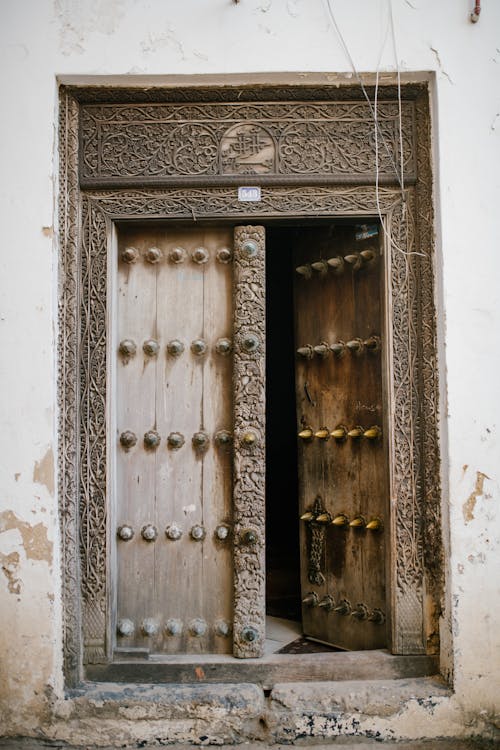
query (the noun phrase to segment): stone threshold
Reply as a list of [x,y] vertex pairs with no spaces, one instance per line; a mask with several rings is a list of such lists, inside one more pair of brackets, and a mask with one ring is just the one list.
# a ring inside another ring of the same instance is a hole
[[[459,739],[448,739],[418,740],[410,742],[385,741],[381,742],[373,740],[351,742],[343,739],[329,744],[313,744],[314,750],[334,750],[339,747],[348,750],[366,750],[370,748],[391,747],[395,750],[493,750],[499,746],[492,741],[479,738]],[[0,738],[0,750],[47,750],[47,748],[54,750],[117,750],[117,746],[71,745],[57,741],[43,740],[27,737],[4,738]],[[290,744],[244,743],[244,750],[289,750]],[[120,745],[121,750],[136,750],[143,748],[161,747],[161,745],[140,742],[124,746]],[[171,750],[193,750],[201,745],[172,744],[166,745]],[[236,745],[217,745],[218,750],[235,750]],[[303,743],[293,743],[298,747],[306,747],[311,746]]]
[[304,654],[270,654],[259,659],[249,659],[242,661],[231,656],[217,655],[181,655],[165,656],[155,655],[148,658],[132,659],[129,655],[122,655],[110,664],[87,665],[86,677],[91,682],[156,683],[251,683],[268,690],[278,683],[289,682],[315,682],[387,679],[394,680],[432,676],[439,674],[439,662],[437,656],[419,655],[394,655],[385,650]]

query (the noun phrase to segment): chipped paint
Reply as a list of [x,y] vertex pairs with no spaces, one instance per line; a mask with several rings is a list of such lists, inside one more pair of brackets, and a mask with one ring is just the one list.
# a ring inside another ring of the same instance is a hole
[[83,54],[89,41],[89,36],[97,32],[101,34],[113,34],[116,30],[125,14],[124,0],[94,0],[90,2],[82,3],[77,0],[54,0],[54,14],[59,24],[60,50],[63,55]]
[[[2,164],[4,201],[2,276],[4,284],[0,322],[3,338],[2,387],[5,398],[2,458],[4,477],[1,511],[10,508],[16,515],[4,515],[0,567],[2,601],[0,708],[2,733],[33,735],[54,746],[66,739],[73,745],[156,746],[191,741],[199,745],[283,740],[294,745],[299,727],[313,743],[324,741],[326,734],[353,734],[340,744],[386,738],[477,735],[488,738],[500,723],[498,671],[500,602],[498,591],[500,493],[496,478],[500,400],[498,396],[498,275],[497,230],[500,189],[493,165],[498,163],[500,107],[492,92],[498,91],[500,3],[484,3],[484,23],[470,24],[467,17],[474,2],[401,0],[393,6],[401,76],[430,80],[433,119],[433,148],[436,167],[434,199],[438,212],[437,304],[442,384],[443,470],[446,555],[449,567],[441,643],[442,668],[454,674],[454,694],[447,696],[407,689],[414,699],[402,699],[399,687],[391,683],[386,694],[379,685],[318,686],[319,697],[314,707],[303,685],[289,686],[298,698],[286,711],[256,695],[253,702],[247,685],[227,687],[232,698],[247,694],[249,709],[216,701],[208,708],[198,692],[183,700],[185,686],[142,686],[143,698],[132,695],[133,686],[103,687],[103,700],[92,702],[85,693],[64,694],[62,678],[62,615],[60,570],[41,559],[49,554],[47,537],[65,543],[58,526],[57,486],[50,495],[43,455],[50,441],[55,447],[55,357],[57,260],[51,236],[52,206],[57,214],[54,99],[56,75],[80,81],[95,75],[93,85],[113,85],[114,74],[143,73],[145,85],[175,85],[175,76],[216,73],[219,84],[224,73],[248,74],[262,83],[256,72],[297,71],[289,81],[339,85],[356,79],[351,67],[338,35],[328,22],[323,1],[291,0],[193,0],[176,4],[153,0],[39,0],[29,3],[9,3],[0,30],[10,64],[5,81],[5,102],[3,123],[7,142],[19,147],[6,148]],[[392,82],[397,60],[389,39],[380,55],[388,5],[367,0],[354,4],[331,3],[354,63],[368,82],[380,59],[380,82]],[[39,534],[42,548],[26,561],[23,533],[31,555]],[[477,465],[493,480],[477,480]],[[117,85],[135,84],[123,75]],[[62,518],[65,533],[75,532]],[[53,685],[57,700],[50,697],[48,685]]]
[[47,539],[47,528],[41,522],[33,526],[23,521],[16,516],[14,512],[7,510],[0,514],[0,533],[14,529],[20,532],[22,541],[22,545],[27,558],[33,560],[42,560],[50,564],[52,563],[53,543]]
[[35,462],[33,473],[33,480],[34,482],[45,486],[50,494],[53,495],[54,491],[54,458],[52,448],[49,447],[41,460]]
[[477,470],[476,475],[476,480],[474,489],[463,506],[463,516],[466,524],[470,522],[474,519],[474,511],[478,498],[484,494],[484,481],[491,478],[484,473]]
[[183,42],[179,38],[176,31],[173,27],[169,26],[166,30],[160,31],[150,32],[147,36],[141,43],[142,50],[146,55],[153,54],[167,47],[173,48],[179,55],[181,60],[185,60],[187,59]]
[[19,595],[21,592],[21,581],[18,576],[19,568],[20,556],[18,552],[14,551],[6,555],[0,553],[0,567],[7,580],[8,591],[13,594]]

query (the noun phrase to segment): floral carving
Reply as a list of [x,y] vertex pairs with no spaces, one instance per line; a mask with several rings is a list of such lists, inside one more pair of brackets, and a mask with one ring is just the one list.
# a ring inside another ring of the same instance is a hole
[[[234,628],[233,654],[238,657],[253,657],[262,655],[264,643],[265,611],[265,346],[265,228],[258,226],[244,226],[235,228],[234,269],[234,339],[243,341],[250,333],[259,338],[260,346],[250,349],[242,345],[235,347],[233,365],[234,432],[236,439],[242,446],[234,455],[233,513],[235,534],[234,559]],[[238,543],[241,530],[250,525],[253,529],[256,540],[252,545]],[[246,241],[254,242],[257,252],[245,253]],[[249,444],[242,439],[251,431],[257,439]],[[248,640],[249,631],[256,636]]]
[[83,203],[82,226],[80,333],[80,436],[81,440],[80,457],[80,546],[84,554],[82,562],[82,595],[84,610],[84,641],[86,663],[98,663],[105,660],[104,639],[105,628],[107,547],[106,542],[106,396],[107,392],[106,369],[107,271],[107,236],[105,215],[96,205],[85,199]]
[[[354,102],[293,103],[261,102],[250,105],[246,103],[216,104],[151,104],[147,106],[120,105],[87,105],[82,108],[82,179],[86,183],[95,185],[139,178],[144,182],[166,183],[180,177],[200,178],[205,181],[207,176],[258,175],[263,178],[281,175],[313,175],[327,178],[348,179],[362,175],[374,177],[376,151],[371,112],[366,103]],[[399,116],[396,104],[381,101],[379,105],[379,144],[378,167],[380,175],[395,180],[399,165]],[[415,177],[414,141],[414,102],[404,102],[402,119],[406,177]]]
[[79,278],[78,257],[78,219],[79,197],[78,172],[78,104],[73,97],[63,90],[60,101],[59,121],[60,179],[58,206],[59,210],[61,255],[59,273],[59,307],[58,371],[59,393],[59,451],[58,492],[61,508],[61,535],[63,575],[62,591],[64,606],[64,666],[66,678],[71,686],[79,680],[81,626],[80,615],[79,567],[76,561],[79,549],[78,532],[79,517],[78,498],[78,466],[77,407],[79,400],[78,377],[78,291]]

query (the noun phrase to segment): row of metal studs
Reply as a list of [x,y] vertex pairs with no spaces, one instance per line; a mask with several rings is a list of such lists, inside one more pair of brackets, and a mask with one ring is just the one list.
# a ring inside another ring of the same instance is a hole
[[356,515],[351,521],[345,513],[339,513],[333,516],[325,510],[317,514],[309,510],[300,515],[300,520],[309,523],[314,523],[327,525],[329,524],[340,527],[362,528],[374,531],[383,531],[383,522],[379,517],[375,517],[368,521],[361,515]]
[[[165,532],[166,537],[172,541],[178,541],[183,535],[183,529],[180,524],[173,522],[166,527]],[[141,530],[141,535],[144,540],[148,542],[154,542],[158,537],[158,529],[152,524],[145,524]],[[118,527],[117,534],[122,541],[131,541],[135,535],[135,531],[130,524],[123,524]],[[191,527],[189,535],[193,541],[203,541],[206,537],[206,528],[200,524],[196,524]],[[229,537],[231,533],[231,528],[226,524],[219,524],[214,531],[215,538],[219,541],[226,541]]]
[[[127,360],[135,356],[137,352],[137,343],[131,339],[124,339],[119,343],[118,352],[123,358]],[[222,337],[217,340],[213,348],[216,353],[224,356],[230,354],[232,350],[232,341],[228,338]],[[184,343],[177,339],[173,339],[166,344],[166,353],[172,357],[178,357],[184,352],[185,348]],[[198,357],[202,357],[208,353],[209,347],[206,341],[200,338],[192,341],[190,345],[190,349],[193,354]],[[151,338],[144,341],[142,348],[145,354],[149,357],[156,357],[160,350],[160,345],[157,340]]]
[[[194,618],[187,623],[188,635],[195,637],[202,637],[208,634],[209,626],[203,618]],[[155,618],[145,618],[140,625],[140,630],[143,636],[148,637],[153,637],[159,634],[161,630],[161,625]],[[166,622],[163,628],[166,635],[173,637],[179,637],[183,634],[184,628],[184,624],[181,619],[173,618],[169,618]],[[136,630],[135,622],[128,618],[121,618],[117,624],[118,635],[122,637],[132,637]],[[231,634],[232,624],[224,620],[219,620],[214,623],[213,630],[216,636],[226,637]]]
[[355,338],[346,342],[341,340],[332,344],[324,341],[317,345],[305,345],[297,349],[297,355],[302,358],[308,360],[312,359],[315,355],[321,359],[325,359],[332,353],[338,358],[343,357],[347,350],[354,355],[359,356],[366,351],[373,354],[380,351],[381,345],[380,337],[373,335],[367,339]]
[[321,428],[315,432],[309,425],[298,433],[298,437],[304,441],[311,441],[316,438],[322,441],[327,441],[331,437],[340,442],[344,441],[348,438],[355,439],[365,438],[369,440],[376,440],[380,438],[382,434],[380,426],[374,425],[366,429],[358,425],[350,429],[342,425],[340,425],[331,431],[326,427]]
[[[121,253],[120,257],[123,262],[130,265],[135,263],[142,258],[147,262],[154,265],[160,263],[164,257],[163,251],[157,247],[150,247],[142,253],[135,247],[127,247]],[[210,260],[210,254],[206,248],[199,247],[193,250],[190,257],[193,262],[199,265],[204,265]],[[185,262],[188,258],[188,253],[183,247],[176,247],[170,251],[168,258],[171,263],[176,265]],[[225,247],[218,250],[216,254],[217,261],[222,264],[227,264],[231,262],[233,255],[230,249]]]
[[332,596],[326,595],[320,600],[316,592],[311,591],[306,594],[302,601],[304,605],[312,608],[317,607],[321,608],[328,613],[332,612],[339,615],[352,617],[359,621],[368,621],[377,624],[385,624],[385,613],[379,608],[375,608],[371,610],[363,603],[358,603],[354,609],[347,599],[342,599],[337,606]]
[[346,262],[352,271],[358,271],[376,258],[376,254],[374,250],[367,249],[360,252],[343,256],[336,256],[326,260],[322,259],[311,263],[307,263],[297,267],[296,272],[303,278],[308,280],[314,277],[325,277],[330,271],[338,275],[344,272]]
[[[210,443],[210,437],[208,433],[204,431],[200,431],[193,434],[191,441],[194,449],[200,452],[208,450]],[[150,451],[156,450],[159,446],[162,438],[156,430],[149,430],[144,435],[144,447]],[[137,444],[138,440],[137,436],[132,430],[125,430],[120,435],[120,444],[127,453],[130,450]],[[233,436],[228,430],[220,430],[214,434],[214,441],[218,447],[222,448],[227,447],[233,442]],[[171,432],[167,438],[167,447],[171,450],[179,450],[185,443],[185,438],[183,434],[179,432]],[[259,444],[259,437],[256,432],[249,430],[241,436],[240,443],[243,448],[250,449]]]

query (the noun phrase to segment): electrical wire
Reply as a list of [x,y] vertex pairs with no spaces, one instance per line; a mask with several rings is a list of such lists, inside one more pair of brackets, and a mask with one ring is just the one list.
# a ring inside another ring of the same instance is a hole
[[[330,18],[340,40],[345,54],[349,61],[352,71],[358,82],[369,107],[371,114],[375,121],[373,105],[360,75],[357,70],[353,59],[350,53],[349,49],[340,29],[334,15],[331,3],[332,0],[326,0],[326,5]],[[400,179],[398,169],[383,133],[380,131],[378,134],[386,150],[388,157],[391,162],[398,180],[400,182]],[[399,187],[403,188],[401,182]]]
[[[400,182],[402,201],[402,211],[403,221],[405,221],[407,212],[407,204],[404,189],[404,156],[403,139],[402,116],[401,85],[401,78],[394,23],[392,4],[392,0],[388,0],[389,20],[391,31],[393,51],[397,70],[398,110],[399,140]],[[414,255],[424,257],[426,254],[422,252],[403,250],[394,240],[390,234],[386,232],[386,229],[380,208],[379,197],[378,179],[379,169],[377,156],[376,161],[376,168],[377,184],[376,188],[377,198],[377,206],[381,223],[385,234],[388,236],[390,244],[401,253],[406,256]],[[375,101],[378,102],[379,71],[383,48],[377,65],[375,95]],[[377,138],[377,129],[375,129],[375,138]]]
[[[389,11],[390,23],[393,46],[393,51],[397,69],[397,80],[398,102],[399,135],[400,157],[401,183],[402,190],[404,187],[404,162],[403,139],[402,114],[401,89],[401,77],[395,31],[393,12],[392,0],[388,0],[389,6]],[[403,194],[403,205],[405,205],[405,200]]]
[[[352,69],[370,109],[374,123],[375,159],[375,185],[377,212],[383,230],[391,246],[405,256],[416,255],[425,257],[425,253],[413,251],[409,251],[402,249],[387,230],[385,221],[380,206],[379,171],[379,139],[383,143],[393,167],[401,190],[403,221],[407,217],[407,206],[404,183],[404,157],[402,119],[401,77],[392,9],[392,0],[388,0],[389,20],[381,47],[377,64],[374,99],[372,103],[361,78],[356,68],[354,61],[334,15],[331,0],[326,0],[328,12],[330,17]],[[386,45],[389,28],[391,29],[392,42],[397,71],[398,109],[399,141],[399,150],[400,172],[398,169],[383,133],[380,128],[378,116],[378,104],[379,72],[382,56]]]

